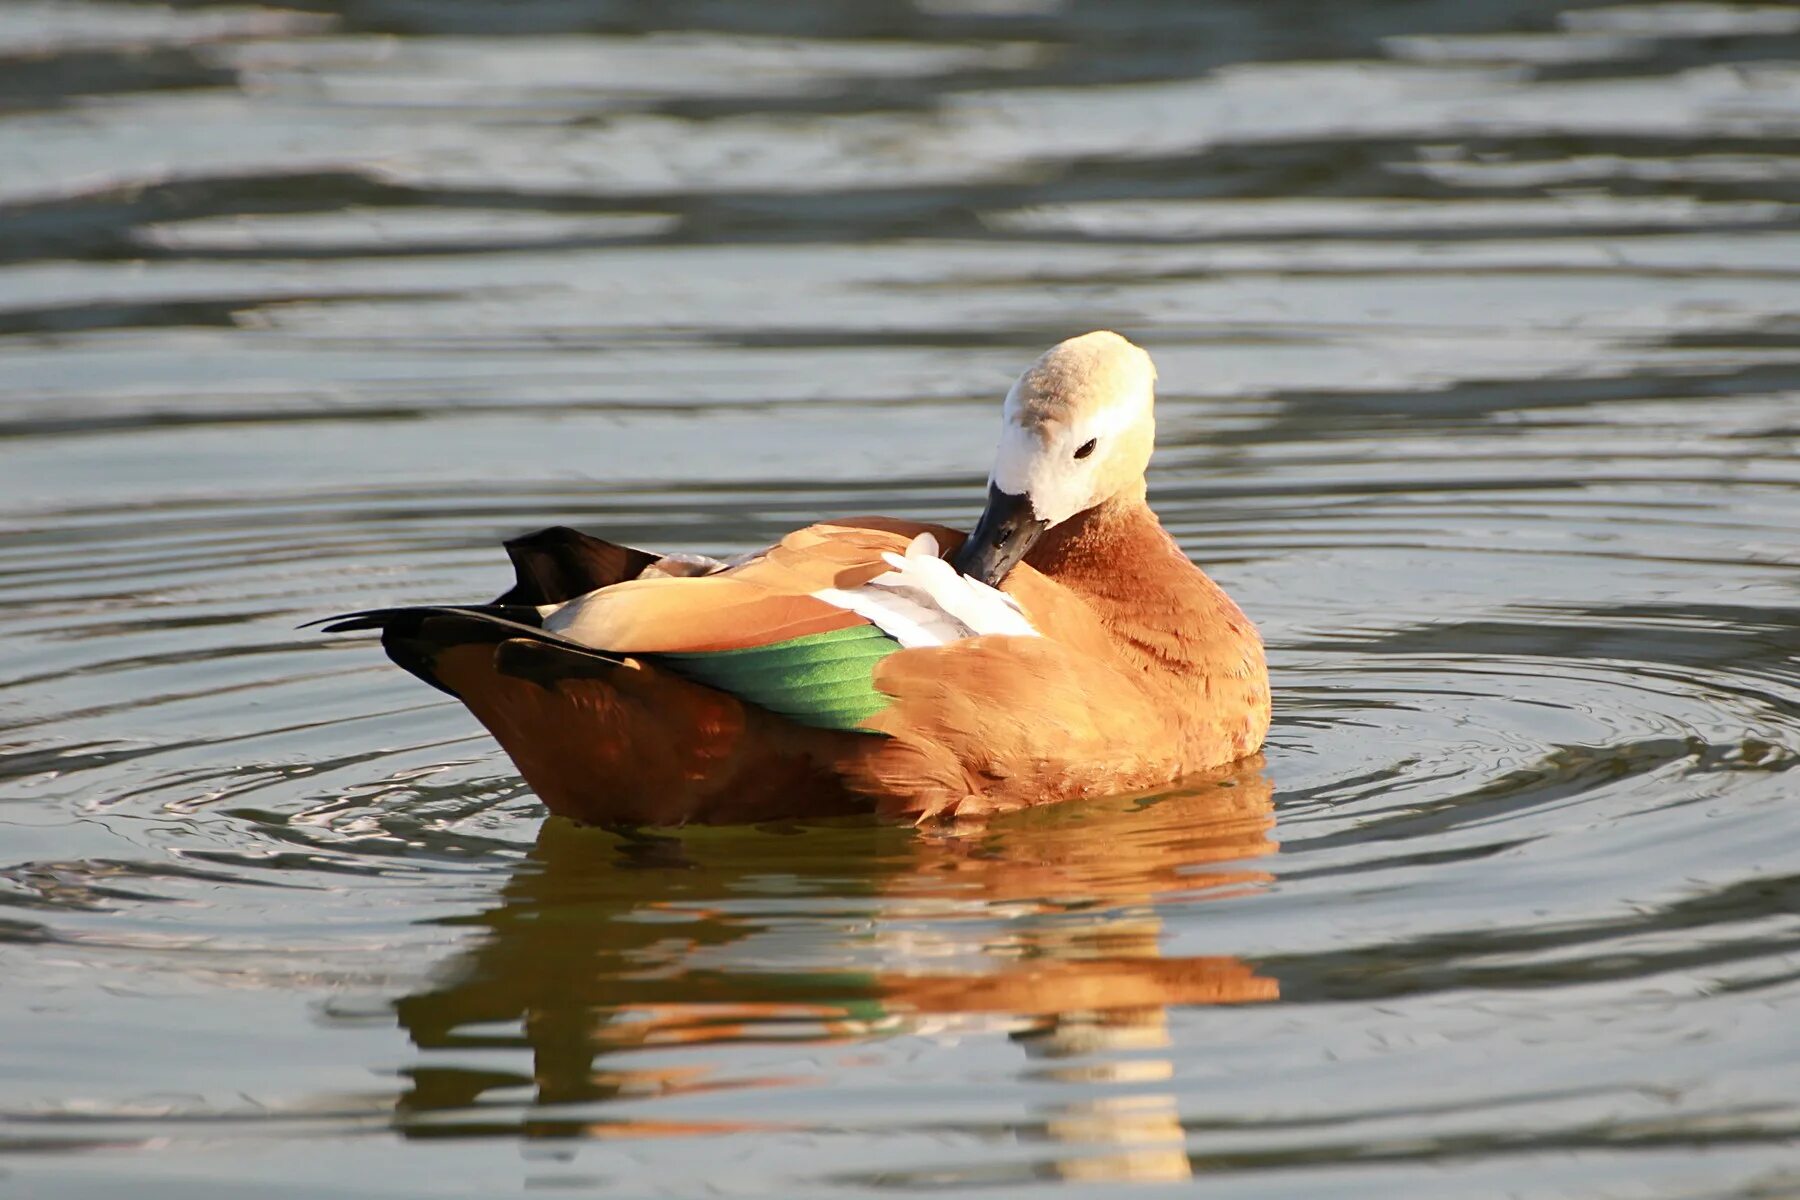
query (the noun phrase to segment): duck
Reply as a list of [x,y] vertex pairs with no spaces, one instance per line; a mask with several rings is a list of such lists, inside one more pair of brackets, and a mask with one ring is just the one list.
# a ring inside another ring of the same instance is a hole
[[552,815],[609,828],[758,823],[867,814],[910,823],[951,822],[1078,798],[1145,792],[1259,753],[1271,719],[1265,651],[1256,628],[1224,590],[1188,558],[1148,505],[1146,476],[1155,441],[1155,368],[1147,351],[1104,329],[1058,342],[1027,368],[1007,392],[983,510],[971,531],[881,515],[834,519],[792,531],[770,547],[730,560],[648,552],[558,525],[504,543],[516,581],[491,604],[391,607],[314,621],[330,633],[376,632],[394,663],[459,701],[493,736]]

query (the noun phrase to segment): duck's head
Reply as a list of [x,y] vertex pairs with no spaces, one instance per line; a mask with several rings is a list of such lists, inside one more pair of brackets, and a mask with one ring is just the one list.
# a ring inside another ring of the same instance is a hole
[[1145,473],[1154,443],[1154,367],[1147,352],[1114,332],[1097,331],[1069,339],[1051,348],[1020,376],[1006,396],[1000,441],[989,483],[987,505],[977,525],[952,560],[958,571],[997,586],[1047,530],[1079,514],[1119,499],[1143,499]]

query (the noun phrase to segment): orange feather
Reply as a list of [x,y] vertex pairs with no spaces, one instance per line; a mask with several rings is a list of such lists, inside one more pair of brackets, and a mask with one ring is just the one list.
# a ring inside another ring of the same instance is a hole
[[[597,595],[629,597],[608,609],[610,647],[638,654],[623,668],[526,641],[449,647],[435,657],[436,676],[495,736],[551,811],[594,823],[735,822],[873,811],[905,820],[965,818],[1071,797],[1154,787],[1253,752],[1268,724],[1268,698],[1256,633],[1215,584],[1164,545],[1167,536],[1143,507],[1085,515],[1048,539],[1004,583],[1044,637],[987,636],[895,653],[879,665],[874,682],[894,703],[865,723],[882,737],[802,726],[655,666],[654,651],[755,645],[861,621],[852,614],[776,588],[823,586],[874,568],[869,560],[928,529],[953,549],[962,535],[930,525],[871,520],[810,527],[786,538],[769,556],[717,576],[620,582]],[[1095,570],[1119,553],[1162,560],[1162,571],[1122,588],[1115,569]],[[1169,625],[1193,631],[1185,637],[1164,636]]]
[[[1256,630],[1224,592],[1186,558],[1146,505],[1144,475],[1154,438],[1153,367],[1141,348],[1103,331],[1062,342],[1022,375],[1009,398],[979,543],[956,563],[984,578],[999,578],[1040,637],[988,635],[953,640],[954,621],[929,625],[952,640],[839,664],[837,676],[775,656],[774,681],[820,697],[874,660],[872,683],[890,702],[864,692],[837,717],[860,730],[812,728],[659,666],[655,656],[744,650],[869,624],[817,593],[864,587],[923,531],[953,553],[965,539],[949,529],[887,518],[860,518],[804,527],[744,563],[713,571],[554,529],[511,544],[520,579],[503,609],[378,610],[341,621],[340,629],[382,628],[389,653],[406,668],[458,696],[500,741],[552,811],[595,823],[677,823],[872,811],[909,820],[975,816],[1086,795],[1150,788],[1255,753],[1269,728],[1270,701],[1263,649]],[[534,629],[541,604],[563,601]]]

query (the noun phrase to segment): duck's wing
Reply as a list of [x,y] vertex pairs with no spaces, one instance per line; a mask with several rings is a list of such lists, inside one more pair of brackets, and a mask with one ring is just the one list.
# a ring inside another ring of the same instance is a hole
[[[523,641],[541,646],[529,659],[535,663],[593,655],[609,666],[637,658],[806,726],[855,731],[890,702],[872,683],[879,661],[904,648],[940,645],[985,633],[1033,634],[1027,618],[1000,593],[960,576],[937,556],[939,534],[953,544],[957,534],[914,523],[863,519],[799,529],[763,552],[697,575],[675,574],[654,556],[558,527],[508,544],[519,579],[497,605],[377,610],[335,618],[330,632],[380,629],[390,658],[428,682],[470,701],[465,688],[445,679],[438,662],[450,648]],[[507,655],[493,654],[494,670],[506,671]],[[553,598],[588,584],[598,585],[559,601]]]
[[856,730],[890,702],[872,683],[880,660],[906,647],[941,644],[978,633],[990,619],[1016,634],[1032,632],[1026,619],[989,588],[958,577],[937,555],[936,537],[923,527],[884,522],[880,528],[843,523],[808,527],[730,568],[701,577],[679,578],[645,575],[578,598],[543,614],[544,629],[588,647],[643,657],[692,681],[718,689],[797,723],[825,729]]
[[668,577],[658,570],[578,597],[543,613],[544,627],[589,647],[627,653],[701,653],[743,650],[873,624],[906,645],[937,644],[984,631],[957,605],[962,593],[993,592],[955,574],[935,556],[939,538],[953,540],[959,535],[920,523],[859,520],[814,525],[790,533],[778,543],[723,570],[696,577]]

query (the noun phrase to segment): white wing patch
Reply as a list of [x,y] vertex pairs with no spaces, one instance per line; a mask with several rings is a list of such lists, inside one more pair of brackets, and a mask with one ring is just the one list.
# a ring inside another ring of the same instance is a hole
[[915,536],[903,555],[886,552],[882,556],[892,569],[855,589],[827,588],[814,593],[814,597],[862,616],[909,648],[932,646],[979,635],[1039,636],[1011,596],[961,573],[940,557],[937,539],[928,532]]

